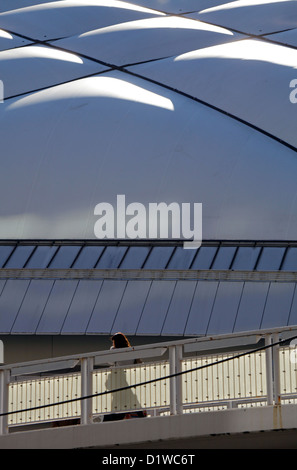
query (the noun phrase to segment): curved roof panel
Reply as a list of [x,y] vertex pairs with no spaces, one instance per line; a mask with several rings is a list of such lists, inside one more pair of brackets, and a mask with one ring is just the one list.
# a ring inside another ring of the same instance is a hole
[[80,57],[72,53],[59,50],[42,45],[31,45],[29,46],[0,52],[0,62],[1,78],[4,84],[5,82],[4,93],[5,98],[52,86],[68,81],[106,70],[106,67],[99,64]]
[[229,0],[182,0],[182,2],[179,0],[133,0],[129,3],[140,5],[144,7],[148,7],[167,13],[180,14],[184,14],[188,12],[199,11],[208,8],[224,4],[225,3],[229,3]]
[[196,49],[234,40],[240,36],[225,29],[181,17],[168,16],[145,19],[116,25],[100,29],[62,40],[53,42],[54,45],[86,55],[111,64],[124,65],[167,57]]
[[16,32],[25,36],[29,36],[40,40],[60,38],[77,34],[97,28],[128,21],[160,15],[161,13],[148,9],[117,0],[65,0],[42,4],[5,12],[0,14],[0,23],[3,28]]
[[296,27],[297,2],[289,0],[237,0],[200,11],[190,15],[193,18],[219,25],[224,27],[233,29],[242,33],[249,34],[264,34],[276,32]]
[[296,119],[296,109],[289,100],[290,90],[289,86],[291,79],[297,76],[297,50],[255,39],[246,39],[195,51],[165,60],[131,67],[131,71],[140,75],[169,86],[244,120],[297,148],[297,135],[294,131]]
[[224,239],[268,239],[272,237],[280,239],[294,238],[297,229],[296,210],[296,180],[297,164],[296,153],[272,139],[229,117],[170,90],[118,71],[114,71],[69,83],[7,101],[0,107],[1,141],[6,151],[6,163],[1,172],[0,198],[6,201],[1,211],[0,238],[33,238],[33,232],[36,238],[94,238],[94,209],[96,204],[107,201],[116,204],[116,194],[126,195],[127,202],[140,202],[145,205],[151,202],[202,202],[204,206],[204,237]]
[[[40,4],[52,2],[58,0],[22,0],[20,3],[20,0],[1,0],[0,8],[0,12],[4,12],[18,9],[35,5]],[[62,1],[64,0],[59,0]]]
[[283,44],[285,46],[291,46],[295,48],[297,48],[297,29],[295,28],[296,29],[291,29],[291,30],[273,34],[266,37],[268,40],[275,41],[275,42]]
[[0,51],[4,50],[13,49],[13,48],[25,45],[30,44],[30,41],[7,32],[4,30],[0,29]]
[[[278,34],[243,38],[236,32],[270,34],[293,26],[297,2],[259,0],[255,1],[241,0],[228,3],[213,0],[206,11],[206,1],[166,2],[159,0],[128,3],[117,0],[65,0],[39,4],[27,0],[25,8],[15,8],[24,4],[20,1],[11,3],[13,10],[0,13],[0,29],[34,43],[0,52],[1,71],[0,82],[4,89],[4,103],[0,95],[1,181],[0,239],[94,239],[95,207],[100,201],[116,205],[118,195],[125,195],[127,203],[203,203],[203,238],[211,240],[295,240],[297,225],[296,171],[297,167],[295,118],[296,106],[290,100],[290,81],[296,77],[296,47],[272,43]],[[127,68],[128,63],[139,64]]]

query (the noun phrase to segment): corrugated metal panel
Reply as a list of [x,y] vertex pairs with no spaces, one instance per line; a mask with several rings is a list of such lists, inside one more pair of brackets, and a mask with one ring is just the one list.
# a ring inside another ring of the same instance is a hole
[[82,250],[76,260],[72,266],[72,268],[77,269],[90,269],[94,268],[105,247],[103,246],[87,246],[82,248]]
[[220,247],[217,253],[212,266],[212,269],[226,270],[230,269],[231,264],[235,253],[236,251],[236,247]]
[[202,247],[204,246],[200,247],[196,256],[193,262],[191,269],[195,269],[200,270],[209,269],[211,265],[215,255],[218,249],[218,247]]
[[168,247],[164,246],[166,247],[153,247],[153,248],[148,257],[143,268],[146,269],[165,269],[170,258],[174,250],[174,247]]
[[232,269],[237,270],[252,270],[255,268],[256,264],[261,248],[259,247],[239,247],[232,265]]
[[0,245],[0,267],[38,269],[50,268],[99,269],[115,269],[120,267],[126,269],[182,269],[205,270],[212,269],[231,270],[276,270],[297,271],[297,248],[292,246],[240,246],[236,244],[229,246],[203,246],[196,250],[186,250],[181,246],[172,246],[149,244],[145,246],[99,245],[67,244],[59,245],[39,245],[37,240],[33,245]]
[[29,285],[29,280],[7,280],[1,295],[0,300],[0,332],[3,334],[10,333],[16,317],[21,305],[27,289]]
[[37,334],[58,334],[61,330],[78,283],[78,281],[72,280],[56,280],[52,289],[36,331]]
[[263,313],[267,297],[269,286],[269,282],[245,282],[239,307],[234,327],[234,332],[253,330],[256,330],[260,328]]
[[0,297],[2,293],[5,285],[7,281],[5,280],[0,280]]
[[148,295],[136,333],[140,335],[159,335],[161,331],[170,303],[176,283],[176,281],[153,281]]
[[293,271],[297,271],[297,248],[295,247],[289,247],[287,251],[283,264],[281,268],[282,270]]
[[35,334],[38,324],[52,288],[54,280],[31,280],[27,291],[12,328],[11,333],[14,334]]
[[177,281],[168,312],[162,330],[160,334],[169,336],[172,335],[180,335],[184,333],[185,328],[193,297],[195,290],[197,282],[193,281]]
[[118,331],[121,331],[128,334],[135,334],[146,299],[151,285],[151,281],[133,280],[128,283],[114,323],[112,327],[112,332],[114,333]]
[[271,283],[261,325],[261,328],[269,328],[271,327],[287,325],[289,318],[295,287],[295,283]]
[[[37,247],[33,254],[30,258],[26,265],[26,268],[34,269],[35,268],[46,268],[55,254],[58,248],[57,246],[37,246]],[[20,267],[22,266],[17,266]]]
[[132,335],[184,335],[188,336],[210,334],[219,334],[258,329],[297,323],[297,293],[293,299],[297,283],[289,282],[240,281],[170,280],[68,280],[15,280],[0,281],[0,334],[109,334],[119,331]]
[[7,261],[4,266],[6,268],[13,268],[24,267],[29,257],[32,253],[35,247],[36,246],[30,246],[24,245],[26,246],[17,246],[16,248],[10,257]]
[[168,265],[168,269],[189,269],[194,258],[196,254],[196,250],[189,249],[185,249],[182,247],[177,247]]
[[121,246],[108,246],[104,251],[98,262],[96,266],[96,269],[114,269],[118,268],[128,248],[129,247]]
[[109,334],[111,330],[127,284],[127,281],[115,280],[104,280],[89,323],[87,329],[87,334]]
[[73,298],[61,331],[62,334],[83,334],[85,333],[91,316],[103,281],[85,280],[80,280]]
[[295,285],[294,299],[293,297],[293,299],[290,314],[289,318],[288,325],[297,325],[297,290]]
[[9,256],[12,252],[14,248],[13,246],[5,246],[5,245],[0,247],[0,268],[2,268],[7,260]]
[[139,247],[129,247],[128,251],[122,261],[119,267],[122,269],[141,269],[150,251],[150,247],[145,246]]
[[257,266],[257,270],[261,271],[261,270],[265,271],[266,270],[279,270],[281,265],[282,260],[285,252],[285,248],[283,247],[264,247],[262,250]]
[[60,246],[59,249],[48,267],[52,269],[66,269],[71,267],[75,259],[81,248],[81,246]]
[[221,334],[233,331],[235,321],[243,288],[243,282],[220,282],[218,289],[207,332],[207,334]]
[[214,282],[204,281],[198,281],[197,286],[191,307],[187,322],[186,327],[184,334],[186,335],[206,335],[208,325],[215,299],[217,290],[219,283],[215,281]]

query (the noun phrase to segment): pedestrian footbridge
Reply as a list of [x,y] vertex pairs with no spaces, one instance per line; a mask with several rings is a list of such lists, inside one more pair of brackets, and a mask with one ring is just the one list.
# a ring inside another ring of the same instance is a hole
[[[186,447],[191,448],[225,446],[242,446],[248,435],[249,446],[266,446],[266,441],[275,447],[274,441],[275,435],[279,446],[284,441],[286,446],[297,447],[297,357],[295,347],[297,343],[297,327],[282,328],[208,337],[198,337],[172,342],[164,342],[116,350],[100,351],[25,363],[0,366],[0,448],[123,448],[132,447],[153,448]],[[126,412],[126,419],[106,422],[104,417]],[[131,412],[146,410],[147,418],[131,418]],[[133,362],[139,358],[143,361],[139,365]]]

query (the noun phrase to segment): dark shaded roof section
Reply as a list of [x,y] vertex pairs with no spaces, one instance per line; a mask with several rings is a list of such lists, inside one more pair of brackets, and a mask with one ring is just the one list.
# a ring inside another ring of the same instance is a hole
[[133,239],[133,244],[126,241],[109,242],[71,242],[63,241],[51,242],[29,241],[21,242],[3,241],[0,245],[0,268],[11,269],[146,269],[186,270],[222,270],[297,271],[297,242],[273,242],[269,241],[257,242],[252,241],[248,242],[219,242],[205,241],[199,249],[184,249],[181,242],[137,242]]
[[297,324],[297,297],[296,288],[297,282],[180,280],[144,279],[94,279],[90,280],[66,279],[9,279],[0,281],[0,334],[59,335],[108,335],[120,330],[130,335],[172,336],[176,335],[187,336],[221,334],[270,328]]
[[297,325],[297,242],[219,242],[205,241],[198,250],[184,249],[181,242],[140,241],[131,243],[126,241],[102,242],[31,241],[21,242],[3,241],[0,248],[0,335],[110,335],[118,330],[130,335],[157,336],[184,336],[211,335]]

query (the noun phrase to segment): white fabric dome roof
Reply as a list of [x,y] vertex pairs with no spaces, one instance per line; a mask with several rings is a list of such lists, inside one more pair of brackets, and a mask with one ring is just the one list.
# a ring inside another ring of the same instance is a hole
[[47,3],[27,2],[27,8],[17,8],[25,3],[14,0],[11,11],[4,1],[0,18],[0,76],[4,90],[4,102],[0,104],[1,176],[0,239],[94,239],[94,206],[101,202],[116,203],[117,194],[125,194],[127,202],[203,203],[203,238],[223,240],[291,240],[296,238],[297,220],[296,176],[297,172],[296,105],[290,101],[290,81],[297,78],[296,30],[293,19],[297,12],[297,2],[251,1],[211,2],[212,8],[205,11],[206,1],[187,1],[181,13],[176,1],[134,1],[129,3],[113,0],[63,0]]

